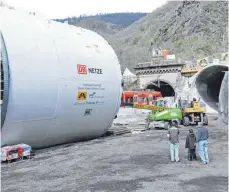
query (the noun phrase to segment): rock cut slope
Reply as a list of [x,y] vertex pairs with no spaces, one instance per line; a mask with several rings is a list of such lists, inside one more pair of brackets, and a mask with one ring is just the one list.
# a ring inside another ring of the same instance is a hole
[[227,51],[228,43],[228,2],[226,1],[169,1],[169,2],[147,15],[108,39],[108,40],[114,48],[119,58],[123,68],[123,70],[127,67],[133,71],[134,66],[139,62],[150,61],[150,46],[152,42],[154,46],[159,46],[170,49],[179,57],[186,60],[194,60],[211,55],[218,55],[219,53]]

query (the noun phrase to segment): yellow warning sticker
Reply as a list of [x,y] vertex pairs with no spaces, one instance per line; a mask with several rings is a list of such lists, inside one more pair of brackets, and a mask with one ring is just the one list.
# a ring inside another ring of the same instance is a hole
[[78,93],[77,100],[86,100],[87,98],[87,92],[83,92],[79,91]]

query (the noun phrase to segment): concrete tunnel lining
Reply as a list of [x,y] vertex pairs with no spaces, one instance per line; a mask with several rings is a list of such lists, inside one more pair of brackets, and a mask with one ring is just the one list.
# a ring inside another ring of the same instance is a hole
[[228,124],[228,72],[225,72],[224,78],[221,85],[221,88],[219,96],[219,115],[223,123]]
[[195,82],[197,90],[200,95],[205,102],[211,107],[216,110],[218,110],[219,96],[222,82],[225,74],[224,71],[228,71],[228,67],[223,65],[214,65],[205,69],[199,73],[197,77]]

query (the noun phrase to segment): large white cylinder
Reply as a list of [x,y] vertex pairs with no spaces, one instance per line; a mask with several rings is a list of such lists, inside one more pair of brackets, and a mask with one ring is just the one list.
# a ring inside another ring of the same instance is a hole
[[3,59],[4,83],[4,95],[2,107],[2,145],[9,144],[16,144],[22,142],[29,144],[36,148],[46,147],[48,146],[98,137],[104,133],[111,124],[119,109],[121,96],[121,74],[120,65],[113,49],[103,38],[96,33],[88,30],[40,18],[28,13],[23,13],[18,11],[0,7],[0,26],[2,47],[1,52],[5,59]]

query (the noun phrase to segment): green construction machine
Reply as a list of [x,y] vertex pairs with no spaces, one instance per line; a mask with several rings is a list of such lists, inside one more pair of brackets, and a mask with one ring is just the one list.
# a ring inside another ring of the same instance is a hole
[[173,122],[179,125],[182,118],[182,111],[178,108],[166,108],[168,109],[164,109],[161,111],[152,111],[152,113],[150,113],[146,120],[147,121],[146,124],[147,128],[160,128],[169,129],[172,123]]
[[147,129],[158,128],[169,129],[173,121],[174,122],[178,125],[180,123],[182,119],[182,110],[178,108],[174,108],[164,107],[163,105],[159,105],[158,107],[158,103],[160,104],[161,103],[159,100],[159,102],[154,105],[139,105],[137,104],[133,106],[136,108],[147,109],[151,110],[146,119],[146,127]]
[[187,100],[183,100],[179,99],[178,101],[178,105],[176,105],[176,108],[172,108],[168,107],[164,104],[163,100],[158,100],[153,104],[155,105],[149,105],[135,104],[134,107],[137,108],[146,109],[151,110],[146,119],[146,128],[161,128],[166,129],[170,128],[170,127],[172,123],[173,122],[178,125],[183,124],[184,126],[188,126],[192,124],[198,125],[199,121],[207,125],[208,124],[208,120],[206,112],[206,105],[203,103],[198,101],[194,101],[190,102]]

